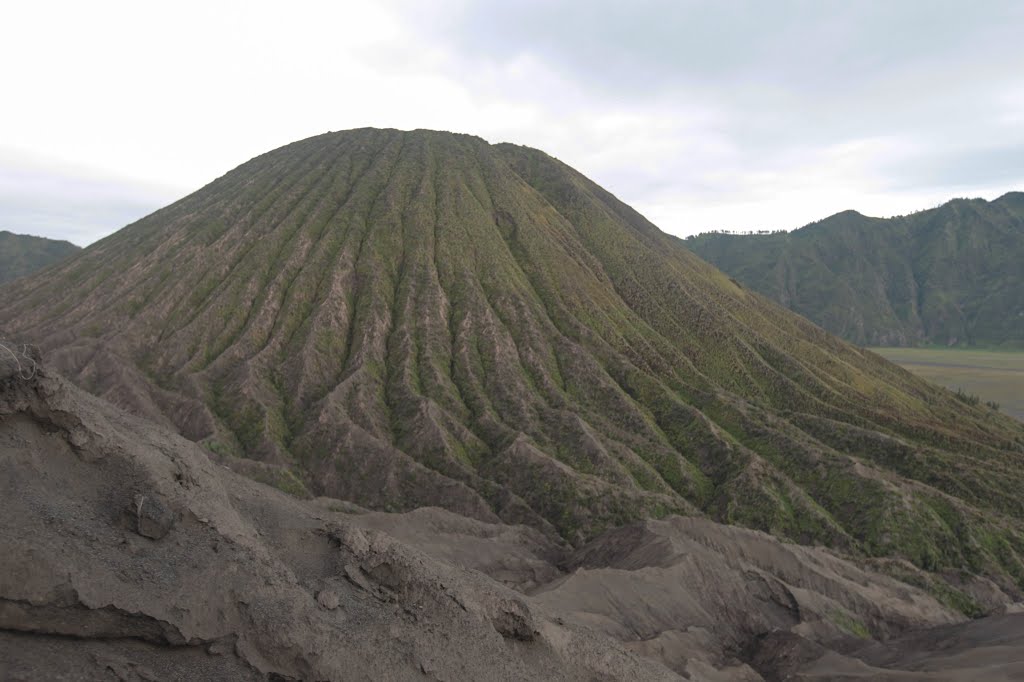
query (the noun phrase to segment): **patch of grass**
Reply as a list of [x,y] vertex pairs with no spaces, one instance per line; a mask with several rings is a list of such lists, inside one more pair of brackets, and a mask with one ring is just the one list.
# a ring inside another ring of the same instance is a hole
[[302,481],[292,472],[284,468],[278,467],[257,469],[250,475],[256,480],[296,497],[307,498],[311,496],[308,490]]
[[214,439],[210,439],[204,443],[205,447],[212,453],[222,456],[236,456],[236,453],[229,447],[219,441]]
[[861,622],[845,611],[833,610],[827,614],[830,621],[849,634],[861,639],[871,639],[871,634],[868,628]]
[[886,562],[879,566],[881,571],[900,581],[919,588],[931,595],[944,605],[970,618],[977,618],[985,615],[985,610],[975,601],[964,592],[955,588],[939,576],[910,569],[895,563]]

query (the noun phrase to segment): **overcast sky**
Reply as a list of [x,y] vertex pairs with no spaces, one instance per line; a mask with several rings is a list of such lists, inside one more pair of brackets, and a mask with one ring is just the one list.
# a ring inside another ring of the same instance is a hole
[[790,229],[850,207],[871,215],[891,215],[929,207],[955,196],[994,197],[1024,186],[1024,2],[886,0],[882,2],[585,1],[277,2],[51,2],[35,0],[5,5],[0,33],[0,229],[67,239],[84,245],[196,189],[259,153],[321,132],[366,126],[452,130],[541,148],[590,176],[668,231],[682,235],[713,229]]

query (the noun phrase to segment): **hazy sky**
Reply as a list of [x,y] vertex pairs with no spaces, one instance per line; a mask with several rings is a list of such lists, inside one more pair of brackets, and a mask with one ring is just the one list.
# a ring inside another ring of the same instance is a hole
[[1024,2],[864,1],[542,1],[474,2],[463,0],[360,2],[50,2],[38,0],[5,5],[0,44],[0,229],[64,238],[84,245],[201,186],[259,153],[320,132],[366,126],[446,129],[539,147],[582,171],[669,231],[681,235],[712,229],[792,228],[850,207],[877,216],[930,207],[955,196],[993,197],[1024,186]]

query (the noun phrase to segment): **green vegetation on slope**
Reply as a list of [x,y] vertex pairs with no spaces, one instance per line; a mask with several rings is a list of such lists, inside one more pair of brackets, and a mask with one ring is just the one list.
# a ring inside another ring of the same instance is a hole
[[1024,587],[1024,426],[983,406],[971,406],[869,352],[857,349],[734,283],[588,179],[540,151],[447,133],[362,130],[313,137],[258,157],[180,201],[103,240],[61,266],[10,285],[0,299],[0,325],[44,348],[51,362],[88,389],[146,416],[172,423],[185,436],[299,476],[303,489],[386,510],[435,504],[479,519],[527,523],[575,544],[634,518],[697,513],[865,556],[902,558],[927,571],[966,571],[990,576],[1009,591]]
[[6,231],[0,231],[0,284],[32,273],[54,263],[64,260],[81,249],[77,246],[68,242],[27,235],[14,234]]
[[993,201],[957,199],[934,209],[889,219],[870,218],[848,210],[790,233],[740,235],[709,233],[684,240],[687,247],[750,288],[803,315],[829,331],[862,346],[907,346],[926,345],[1023,348],[1024,340],[1024,193],[1014,192]]

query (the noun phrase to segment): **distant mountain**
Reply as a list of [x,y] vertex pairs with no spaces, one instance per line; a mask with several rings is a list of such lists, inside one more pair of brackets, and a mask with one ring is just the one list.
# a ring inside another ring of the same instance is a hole
[[47,266],[60,261],[81,250],[81,248],[69,242],[50,239],[28,235],[15,234],[7,231],[0,231],[0,284],[32,273]]
[[0,288],[0,324],[12,337],[38,343],[53,364],[86,389],[175,429],[221,456],[229,466],[298,494],[328,495],[386,511],[437,505],[481,521],[529,524],[559,542],[577,546],[629,521],[677,513],[702,516],[885,561],[886,570],[904,573],[913,565],[960,581],[940,594],[967,611],[982,574],[1012,595],[1024,589],[1024,425],[983,406],[972,406],[872,354],[854,347],[733,282],[593,182],[541,151],[449,133],[368,129],[320,135],[259,156],[195,193],[99,241],[64,263]]
[[993,201],[957,199],[931,210],[889,219],[869,218],[853,211],[843,212],[789,233],[762,235],[706,234],[684,240],[686,246],[742,283],[808,318],[833,333],[860,345],[895,346],[930,344],[949,346],[1024,347],[1024,193],[1013,191]]

